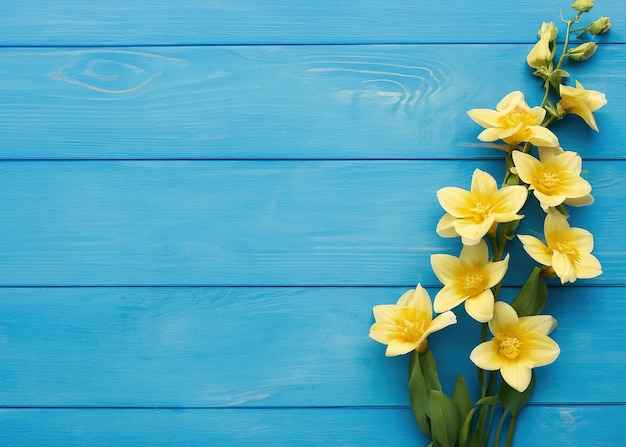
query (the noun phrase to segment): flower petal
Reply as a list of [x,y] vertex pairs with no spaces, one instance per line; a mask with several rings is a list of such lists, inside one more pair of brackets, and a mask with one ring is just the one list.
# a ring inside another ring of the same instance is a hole
[[525,365],[532,364],[532,367],[538,367],[547,365],[553,363],[560,354],[560,349],[557,343],[553,340],[545,335],[538,333],[528,334],[524,337],[523,353]]
[[[481,241],[477,244],[469,246],[468,245],[464,245],[458,258],[461,263],[467,265],[479,265],[481,266],[487,263],[489,259],[489,252],[488,247],[485,241],[481,239]],[[456,274],[454,279],[459,278]]]
[[388,344],[385,355],[389,357],[392,356],[403,355],[408,353],[412,351],[416,348],[418,344],[404,341],[402,340],[393,340]]
[[493,317],[489,322],[489,328],[492,334],[497,334],[501,329],[518,323],[518,316],[516,312],[512,306],[502,301],[497,301],[494,305],[494,313]]
[[492,292],[489,288],[470,298],[465,301],[465,311],[475,320],[482,323],[488,322],[492,319],[494,311],[494,297]]
[[502,359],[498,354],[498,346],[492,341],[488,341],[482,343],[473,349],[470,355],[470,360],[477,366],[482,369],[491,371],[500,369],[502,365]]
[[494,178],[490,174],[479,169],[475,169],[472,176],[471,186],[471,190],[472,194],[476,194],[480,196],[486,196],[490,195],[497,190],[497,184]]
[[465,218],[473,216],[469,209],[471,202],[471,194],[470,192],[457,187],[444,187],[437,191],[437,197],[440,204],[446,212],[457,218]]
[[508,253],[504,260],[500,261],[486,263],[483,268],[487,275],[487,282],[486,287],[490,288],[494,286],[502,280],[508,268],[509,258]]
[[561,253],[555,250],[552,257],[552,266],[556,274],[560,279],[562,284],[569,282],[573,282],[577,279],[575,270],[568,256]]
[[524,153],[520,151],[512,151],[512,157],[519,176],[524,182],[528,184],[532,184],[535,176],[542,168],[541,162],[531,155]]
[[502,115],[497,111],[489,109],[472,109],[467,112],[470,118],[478,124],[486,128],[490,128],[497,127],[499,119]]
[[439,236],[445,238],[453,238],[459,236],[454,227],[454,223],[457,219],[449,213],[445,213],[442,217],[437,224],[436,231]]
[[524,392],[530,383],[532,377],[532,373],[531,369],[523,365],[519,362],[505,362],[500,369],[502,377],[506,382],[510,386],[519,392]]
[[425,332],[426,336],[431,334],[444,328],[456,323],[457,319],[454,313],[450,311],[448,311],[439,315],[432,320],[431,324]]
[[553,250],[549,248],[545,245],[538,239],[532,236],[526,235],[517,235],[523,245],[524,250],[537,262],[543,265],[549,266],[552,265],[552,258]]
[[526,140],[534,145],[539,146],[558,147],[559,143],[558,139],[554,133],[548,129],[542,126],[536,125],[538,126],[529,126],[528,129],[532,135]]
[[[418,314],[426,315],[432,318],[432,304],[431,299],[427,291],[418,283],[416,289],[409,295],[405,305],[407,307],[412,307],[416,309]],[[399,300],[398,305],[401,305]]]
[[462,295],[457,292],[455,287],[451,286],[445,286],[439,291],[435,297],[434,302],[434,308],[435,312],[439,313],[450,310],[455,307],[462,303],[467,297]]
[[433,271],[441,283],[447,285],[455,282],[458,277],[459,273],[463,268],[463,265],[460,259],[451,255],[443,254],[433,254],[430,259],[431,261],[431,266]]
[[399,314],[399,310],[398,306],[391,304],[387,304],[385,305],[378,305],[374,306],[373,311],[374,317],[377,322],[382,321],[392,321],[398,318]]
[[580,254],[580,260],[575,264],[574,268],[575,268],[577,277],[583,279],[587,279],[596,277],[602,274],[602,268],[600,263],[598,259],[594,256],[590,254]]
[[518,323],[520,327],[526,332],[537,332],[546,335],[550,334],[557,326],[557,321],[552,316],[548,315],[536,315],[530,316],[520,317]]

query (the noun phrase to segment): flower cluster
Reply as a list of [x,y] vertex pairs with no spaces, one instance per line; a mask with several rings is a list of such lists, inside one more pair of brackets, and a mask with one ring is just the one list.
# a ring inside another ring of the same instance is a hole
[[[571,75],[562,68],[567,60],[578,62],[591,58],[598,46],[591,40],[570,48],[570,33],[579,38],[606,33],[611,27],[609,18],[603,17],[581,28],[571,28],[594,6],[590,0],[576,0],[572,6],[578,13],[567,24],[566,36],[558,59],[557,26],[552,22],[543,23],[538,32],[538,41],[527,55],[526,62],[543,82],[544,96],[541,104],[531,107],[520,90],[509,93],[493,109],[481,108],[468,111],[469,117],[485,129],[477,136],[483,142],[502,141],[506,146],[504,182],[500,188],[490,173],[474,169],[469,190],[454,186],[444,187],[437,192],[437,198],[444,212],[436,227],[438,235],[445,238],[460,238],[462,245],[459,256],[433,253],[430,259],[433,272],[443,286],[436,294],[433,303],[421,284],[402,295],[396,304],[375,306],[370,338],[387,345],[386,356],[411,353],[409,392],[416,422],[436,445],[453,446],[487,445],[491,431],[484,423],[493,417],[495,406],[500,405],[504,410],[496,435],[498,441],[505,417],[511,416],[507,446],[511,441],[517,414],[529,400],[534,387],[533,369],[554,362],[561,352],[558,344],[549,336],[558,324],[552,316],[540,314],[547,298],[547,279],[557,276],[562,284],[595,277],[603,273],[600,263],[593,253],[593,235],[587,230],[570,226],[566,206],[585,206],[593,203],[592,186],[584,177],[581,156],[576,152],[563,149],[556,134],[549,129],[552,123],[569,115],[579,116],[592,130],[599,131],[594,113],[608,102],[602,92],[585,89],[577,79],[572,87],[563,81]],[[461,304],[471,318],[482,324],[481,341],[469,354],[469,358],[479,369],[480,397],[474,406],[469,405],[469,392],[463,377],[458,379],[451,398],[441,391],[434,357],[428,346],[427,336],[457,322],[452,310]],[[511,303],[500,301],[498,295],[511,260],[505,249],[509,241],[518,241],[529,256],[538,263]],[[532,235],[515,233],[524,216],[519,212],[529,200],[535,200],[544,214],[544,241]],[[444,414],[443,418],[433,418],[433,413]]]

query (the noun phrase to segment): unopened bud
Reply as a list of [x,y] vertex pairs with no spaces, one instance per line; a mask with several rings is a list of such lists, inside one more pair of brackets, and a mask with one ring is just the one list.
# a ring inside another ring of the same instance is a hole
[[544,22],[538,32],[539,41],[534,45],[527,57],[527,62],[530,67],[537,69],[547,66],[553,59],[555,55],[556,47],[555,43],[558,31],[553,22],[546,23]]
[[574,61],[583,61],[588,59],[593,56],[597,48],[596,42],[586,42],[568,51],[567,54],[570,59]]
[[595,21],[590,24],[586,27],[589,33],[593,35],[598,35],[607,33],[611,29],[611,25],[609,17],[601,17]]
[[571,7],[576,10],[582,13],[588,12],[590,10],[594,7],[594,3],[590,0],[575,0]]

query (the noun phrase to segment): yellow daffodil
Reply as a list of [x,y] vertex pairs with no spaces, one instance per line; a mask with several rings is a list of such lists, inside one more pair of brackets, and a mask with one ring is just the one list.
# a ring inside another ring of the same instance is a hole
[[444,187],[437,192],[437,197],[443,209],[447,212],[439,222],[437,228],[437,233],[443,237],[452,237],[461,236],[464,245],[476,245],[488,233],[495,231],[498,222],[509,222],[521,219],[522,215],[517,214],[527,199],[527,191],[526,187],[519,185],[506,186],[498,190],[495,179],[489,174],[476,168],[473,174],[470,191],[455,187]]
[[518,151],[512,153],[515,169],[521,180],[530,185],[529,188],[539,201],[545,212],[550,207],[555,207],[565,202],[577,206],[589,204],[594,201],[590,193],[592,188],[590,184],[580,176],[582,168],[582,159],[576,152],[564,151],[560,148],[551,148],[539,147],[539,160],[529,154]]
[[543,265],[551,267],[560,279],[562,283],[573,282],[578,278],[584,279],[596,277],[602,273],[601,265],[597,258],[591,254],[594,245],[593,236],[589,231],[579,228],[571,228],[567,222],[567,218],[555,209],[551,208],[548,212],[544,225],[544,230],[547,246],[538,239],[529,235],[518,235],[526,252],[536,261]]
[[562,99],[558,103],[557,107],[567,113],[578,115],[586,122],[588,126],[597,131],[598,129],[593,112],[608,104],[604,93],[593,90],[586,90],[578,80],[575,87],[560,85],[560,95]]
[[558,138],[548,129],[541,125],[545,117],[546,110],[539,106],[530,108],[526,102],[523,93],[519,91],[515,91],[505,96],[496,106],[496,110],[486,109],[473,109],[467,112],[471,119],[486,129],[478,135],[478,140],[490,142],[500,139],[511,146],[515,146],[523,142],[529,142],[534,145],[553,147],[558,146]]
[[503,261],[489,262],[489,251],[486,242],[482,239],[478,244],[471,246],[463,246],[459,258],[445,254],[435,254],[431,256],[431,266],[436,276],[445,285],[435,297],[434,308],[437,313],[447,311],[464,302],[467,313],[474,319],[483,323],[492,319],[494,306],[494,297],[491,288],[501,281],[505,274],[508,266],[508,255]]
[[371,326],[369,336],[376,341],[387,345],[386,356],[393,356],[405,354],[415,350],[419,352],[425,352],[428,347],[427,337],[434,332],[456,323],[456,316],[450,311],[443,313],[432,319],[432,302],[427,292],[419,283],[415,289],[407,291],[401,296],[395,305],[378,305],[372,308],[376,322]]
[[502,377],[506,383],[519,392],[523,392],[529,386],[532,376],[532,368],[548,365],[556,360],[560,353],[560,349],[557,343],[548,336],[554,329],[557,323],[553,317],[545,315],[518,317],[517,313],[509,304],[500,301],[495,303],[494,316],[488,324],[490,330],[493,335],[492,339],[477,346],[470,354],[471,361],[483,370],[500,370]]
[[534,46],[527,57],[527,62],[530,67],[537,69],[546,66],[549,62],[553,60],[555,53],[555,47],[554,43],[556,39],[558,30],[553,22],[543,22],[538,33],[539,41]]

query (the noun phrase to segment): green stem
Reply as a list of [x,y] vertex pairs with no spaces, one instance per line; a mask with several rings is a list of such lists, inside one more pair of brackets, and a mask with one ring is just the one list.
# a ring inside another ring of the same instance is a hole
[[574,19],[567,21],[567,29],[564,43],[562,52],[558,63],[556,69],[556,70],[560,70],[567,56],[567,52],[569,43],[569,39],[571,32],[571,28],[573,23],[577,22],[581,14],[580,11]]
[[507,435],[506,446],[506,447],[510,447],[512,446],[514,431],[515,431],[517,416],[512,416]]
[[501,435],[501,431],[503,427],[504,423],[509,412],[509,410],[505,410],[502,415],[496,431],[494,445],[494,447],[498,447],[499,446],[499,442]]
[[544,87],[545,91],[544,96],[541,103],[541,107],[544,107],[546,104],[549,98],[550,84],[549,80],[546,80],[544,83]]
[[488,446],[491,430],[493,420],[496,406],[497,405],[493,404],[490,409],[489,419],[488,421],[486,433],[484,441],[484,447],[488,447]]

